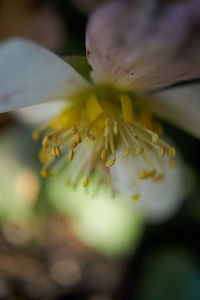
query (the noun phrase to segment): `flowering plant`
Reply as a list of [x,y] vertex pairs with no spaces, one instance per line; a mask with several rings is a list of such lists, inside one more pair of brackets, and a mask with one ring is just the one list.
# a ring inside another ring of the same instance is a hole
[[161,197],[174,198],[174,194],[178,194],[183,187],[180,180],[182,170],[180,165],[175,171],[168,170],[170,165],[173,169],[176,165],[176,149],[159,137],[163,130],[161,124],[152,116],[152,112],[172,122],[200,138],[200,103],[198,97],[199,85],[194,85],[164,90],[176,83],[198,78],[200,74],[199,61],[199,17],[200,7],[199,2],[195,0],[161,5],[154,1],[114,1],[101,7],[90,17],[86,33],[86,41],[87,59],[91,69],[91,81],[87,80],[69,64],[44,48],[25,40],[10,40],[1,45],[0,52],[0,110],[3,112],[30,105],[57,100],[67,101],[67,106],[59,115],[33,133],[34,139],[39,139],[42,135],[42,148],[40,152],[40,158],[43,164],[42,176],[53,176],[69,161],[68,179],[76,185],[83,176],[83,182],[84,188],[88,186],[93,171],[98,171],[99,183],[106,180],[114,190],[127,193],[134,201],[141,197],[138,191],[139,181],[151,180],[153,183],[164,180],[159,189],[152,184],[152,198],[158,199],[156,206]]

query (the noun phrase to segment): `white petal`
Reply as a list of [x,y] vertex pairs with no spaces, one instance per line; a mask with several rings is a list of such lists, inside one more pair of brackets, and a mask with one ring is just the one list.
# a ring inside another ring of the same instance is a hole
[[[127,201],[130,206],[140,208],[148,221],[153,223],[160,222],[164,221],[175,214],[180,206],[188,190],[186,187],[185,182],[186,179],[184,165],[182,160],[179,155],[177,160],[178,164],[176,168],[171,169],[166,162],[165,176],[164,180],[154,183],[150,180],[137,180],[137,184],[135,181],[136,176],[135,168],[137,168],[137,163],[134,155],[130,155],[123,160],[123,153],[124,149],[120,149],[118,154],[121,159],[118,159],[115,164],[111,169],[111,172],[115,188],[121,193],[127,196]],[[131,201],[131,196],[135,194],[140,194],[140,199],[136,202]]]
[[159,116],[183,129],[189,133],[199,138],[200,138],[200,84],[192,84],[189,86],[175,87],[165,91],[154,94],[154,99],[151,100],[152,110]]
[[76,92],[89,87],[89,83],[69,65],[57,56],[44,48],[34,43],[24,40],[13,39],[5,42],[0,46],[0,113],[18,108],[56,99],[60,100],[68,98],[71,95]]
[[13,112],[19,119],[19,121],[21,121],[29,125],[40,126],[38,125],[43,125],[48,122],[53,118],[65,107],[66,107],[66,102],[64,101],[53,101],[51,102],[39,104],[32,106],[18,109]]

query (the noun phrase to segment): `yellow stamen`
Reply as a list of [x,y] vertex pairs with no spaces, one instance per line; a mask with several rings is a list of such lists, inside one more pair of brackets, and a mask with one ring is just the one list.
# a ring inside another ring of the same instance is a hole
[[55,118],[50,121],[49,125],[50,127],[55,129],[58,130],[65,128],[67,129],[71,127],[79,121],[82,110],[83,105],[80,103],[78,104],[74,104],[74,105],[67,108],[63,111]]
[[176,155],[176,149],[174,147],[170,147],[169,150],[169,156],[171,157],[175,157]]
[[149,177],[149,173],[146,171],[142,171],[144,172],[140,172],[138,175],[138,178],[141,179],[147,179]]
[[170,159],[169,163],[171,168],[174,168],[177,164],[177,163],[175,159]]
[[114,164],[116,160],[116,158],[108,160],[105,164],[106,167],[108,168],[114,165]]
[[83,186],[86,188],[88,185],[89,181],[88,176],[83,183]]
[[113,119],[114,126],[113,127],[113,131],[115,135],[118,135],[118,126],[116,121],[114,120]]
[[75,140],[73,140],[70,145],[71,148],[73,149],[77,147],[77,141]]
[[40,135],[39,131],[34,131],[32,137],[35,141],[39,140],[40,139]]
[[127,147],[124,153],[123,152],[123,157],[127,157],[129,155],[130,151],[130,147]]
[[139,120],[141,125],[146,128],[151,129],[152,129],[152,118],[151,111],[147,108],[143,108],[141,112],[140,113]]
[[71,128],[72,133],[75,134],[76,134],[78,130],[76,126],[73,124]]
[[156,174],[156,170],[151,170],[153,171],[144,171],[140,173],[139,173],[138,177],[139,179],[143,179],[154,178]]
[[47,135],[46,135],[43,140],[42,143],[43,146],[46,146],[49,140],[49,136]]
[[153,170],[148,172],[148,177],[152,177],[151,178],[155,177],[156,173],[156,170]]
[[54,146],[51,150],[51,152],[52,156],[56,158],[57,156],[58,158],[61,154],[61,151],[59,147],[60,146]]
[[105,129],[104,134],[105,138],[107,136],[109,136],[110,132],[110,124],[111,126],[110,121],[109,119],[106,119]]
[[75,138],[75,139],[78,144],[82,142],[82,140],[81,136],[79,132],[77,132]]
[[126,123],[134,123],[135,119],[134,117],[132,105],[130,97],[128,95],[122,94],[121,96],[120,94],[120,99],[122,108],[122,112],[123,118]]
[[95,139],[94,135],[93,135],[89,133],[87,133],[87,137],[92,141],[93,141],[94,143]]
[[41,172],[42,177],[48,177],[48,171],[46,169],[42,169]]
[[75,151],[71,150],[68,155],[69,162],[70,161],[72,161],[74,156],[74,152]]
[[52,143],[56,144],[54,143],[56,143],[58,138],[56,134],[53,134],[52,139]]
[[136,139],[138,139],[138,137],[136,133],[133,128],[129,125],[128,126],[128,127],[132,136]]
[[92,94],[91,94],[86,103],[87,113],[90,120],[90,122],[92,122],[96,120],[97,118],[98,117],[104,112],[97,99],[96,95],[94,93]]
[[159,139],[158,136],[158,134],[157,133],[153,133],[152,136],[152,143],[157,144]]
[[106,160],[107,156],[107,150],[105,149],[103,149],[101,153],[101,158],[102,160]]
[[160,147],[159,151],[159,155],[162,159],[164,157],[165,153],[165,148],[164,147]]
[[138,146],[135,151],[135,154],[138,155],[142,155],[144,151],[144,148],[142,146]]
[[138,201],[140,197],[140,194],[135,194],[133,195],[132,195],[131,199],[134,201]]
[[161,134],[163,133],[163,128],[161,124],[157,121],[154,121],[153,119],[152,126],[152,131],[160,135]]
[[153,179],[154,182],[158,182],[163,180],[164,179],[164,175],[162,174],[160,174],[155,177]]

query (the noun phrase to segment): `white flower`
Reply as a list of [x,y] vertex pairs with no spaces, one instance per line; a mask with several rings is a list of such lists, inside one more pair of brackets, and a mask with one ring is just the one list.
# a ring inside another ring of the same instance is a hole
[[[182,182],[183,170],[178,167],[176,171],[168,170],[167,164],[174,169],[176,165],[176,149],[159,138],[163,128],[159,122],[152,117],[152,112],[172,122],[200,138],[200,117],[199,85],[188,87],[178,87],[168,91],[158,92],[159,89],[184,80],[197,78],[200,74],[199,44],[195,29],[200,27],[199,20],[200,4],[195,1],[187,1],[183,4],[170,4],[165,10],[153,1],[115,1],[103,6],[95,12],[89,21],[87,30],[86,43],[88,61],[92,69],[92,84],[88,81],[66,62],[47,50],[30,42],[21,40],[9,40],[0,46],[0,111],[8,111],[21,107],[49,101],[58,100],[68,101],[68,106],[59,115],[43,126],[34,133],[34,138],[38,139],[43,136],[42,147],[40,158],[44,165],[42,172],[42,176],[55,175],[63,165],[70,165],[68,172],[68,178],[75,186],[80,178],[84,177],[83,185],[87,188],[92,172],[97,171],[99,178],[99,183],[106,180],[114,190],[123,191],[136,200],[140,197],[140,191],[146,191],[150,203],[155,200],[156,205],[152,205],[151,214],[161,197],[166,211],[167,202],[171,206],[177,197],[182,198],[184,187]],[[136,188],[138,181],[144,182],[150,179],[151,185],[144,183],[138,192]],[[165,191],[157,182],[164,179]],[[163,10],[158,16],[159,9]]]

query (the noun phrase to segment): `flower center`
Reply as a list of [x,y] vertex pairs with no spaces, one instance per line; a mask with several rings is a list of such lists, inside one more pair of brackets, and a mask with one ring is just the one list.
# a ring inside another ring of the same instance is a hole
[[[68,171],[68,178],[75,185],[83,178],[83,184],[86,188],[92,175],[97,169],[100,182],[107,181],[112,187],[112,180],[109,169],[114,165],[117,159],[124,159],[130,155],[138,157],[141,165],[140,171],[137,175],[138,179],[151,179],[154,181],[160,181],[163,177],[162,159],[167,158],[171,167],[175,167],[176,163],[174,158],[176,154],[175,148],[170,146],[158,137],[162,132],[162,127],[157,121],[153,120],[150,110],[141,100],[133,98],[128,93],[91,91],[87,96],[81,97],[77,97],[73,103],[47,124],[33,133],[33,139],[39,139],[43,134],[42,147],[40,154],[40,158],[43,164],[43,168],[41,173],[44,177],[51,176],[55,176],[63,166],[67,166],[72,169]],[[123,144],[124,150],[123,157],[118,157],[118,148]]]

